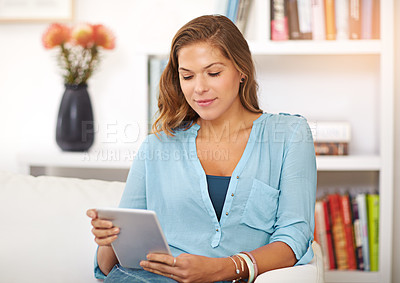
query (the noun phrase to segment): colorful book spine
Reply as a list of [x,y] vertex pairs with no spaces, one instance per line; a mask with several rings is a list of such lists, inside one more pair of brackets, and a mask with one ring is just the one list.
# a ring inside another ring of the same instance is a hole
[[331,220],[332,226],[332,231],[334,247],[337,269],[342,270],[348,270],[348,259],[347,252],[345,231],[343,219],[341,209],[340,198],[340,194],[332,194],[328,196],[328,200],[330,211]]
[[341,208],[344,226],[345,231],[346,243],[347,254],[348,262],[348,269],[351,270],[356,270],[357,268],[357,264],[355,252],[354,240],[354,236],[352,216],[351,209],[350,198],[348,194],[345,194],[340,196],[341,204]]
[[247,24],[249,15],[250,9],[252,5],[253,0],[240,0],[237,15],[236,24],[238,28],[242,33],[243,34],[245,34]]
[[298,5],[297,0],[287,0],[286,5],[287,5],[288,23],[289,35],[289,39],[293,40],[297,40],[301,39],[301,37],[299,23]]
[[370,261],[369,250],[368,229],[368,224],[367,217],[368,217],[367,213],[366,194],[357,194],[356,199],[357,202],[360,221],[361,230],[362,246],[363,255],[364,263],[364,270],[366,271],[370,271]]
[[361,9],[362,9],[361,14],[361,39],[372,39],[372,18],[373,10],[372,12],[373,6],[373,0],[362,0]]
[[331,219],[329,216],[330,215],[328,201],[324,200],[323,203],[324,212],[326,235],[327,243],[327,247],[328,245],[327,251],[329,258],[329,269],[335,269],[336,267],[336,263],[334,249],[333,243]]
[[325,6],[325,19],[326,39],[329,40],[335,40],[336,38],[336,32],[335,13],[335,1],[333,0],[324,0]]
[[373,0],[373,5],[372,24],[372,39],[380,39],[380,0]]
[[271,0],[270,5],[271,5],[270,10],[270,18],[271,36],[271,40],[282,41],[287,40],[289,39],[288,20],[286,9],[285,0]]
[[345,40],[349,39],[349,0],[336,0],[335,3],[335,10],[336,32],[336,39],[339,40]]
[[298,15],[299,27],[300,35],[300,39],[304,39],[308,40],[312,39],[312,9],[311,0],[297,0]]
[[368,194],[366,198],[367,200],[368,222],[368,231],[370,254],[370,271],[379,271],[379,194]]
[[349,27],[350,39],[361,39],[361,5],[360,0],[350,0],[350,5],[349,10],[350,14],[349,23]]
[[352,204],[353,228],[354,227],[355,248],[357,263],[357,269],[360,270],[364,270],[364,264],[362,246],[362,240],[361,236],[362,232],[360,222],[358,208],[357,202],[355,198],[352,198],[351,202]]
[[318,200],[316,201],[315,210],[315,239],[321,246],[323,252],[324,266],[326,270],[330,269],[330,261],[328,249],[328,244],[326,234],[326,227],[324,211],[324,200]]
[[325,0],[312,0],[312,4],[311,2],[312,8],[312,36],[313,40],[325,40],[325,23],[324,6],[323,1]]

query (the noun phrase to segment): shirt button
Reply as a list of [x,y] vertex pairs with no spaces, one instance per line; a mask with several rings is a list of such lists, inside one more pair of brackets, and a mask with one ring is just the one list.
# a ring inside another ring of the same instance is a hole
[[216,231],[218,232],[219,230],[217,227]]
[[227,217],[229,213],[227,211],[226,213]]
[[236,176],[237,179],[239,179],[239,176]]
[[234,193],[232,193],[231,195],[233,198],[234,194]]

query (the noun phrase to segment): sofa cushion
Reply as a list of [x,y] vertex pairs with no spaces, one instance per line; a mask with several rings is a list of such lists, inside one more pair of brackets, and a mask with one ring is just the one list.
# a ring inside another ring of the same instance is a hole
[[0,221],[2,228],[0,235],[0,274],[2,282],[96,282],[93,276],[93,262],[96,246],[91,230],[90,220],[86,215],[86,209],[102,206],[117,206],[119,202],[125,184],[121,182],[114,182],[45,176],[37,177],[4,172],[0,172]]

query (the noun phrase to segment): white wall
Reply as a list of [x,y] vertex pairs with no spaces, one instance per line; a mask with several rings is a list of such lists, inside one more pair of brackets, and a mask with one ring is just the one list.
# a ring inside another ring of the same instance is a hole
[[[145,131],[146,112],[144,108],[146,96],[142,87],[136,82],[145,80],[145,75],[141,69],[142,57],[136,52],[144,41],[149,46],[161,41],[170,41],[173,35],[179,27],[193,17],[214,12],[215,0],[148,0],[144,1],[134,0],[129,1],[121,0],[75,0],[76,22],[82,21],[103,23],[113,29],[117,37],[117,46],[115,50],[103,53],[103,59],[97,72],[89,82],[89,89],[99,129],[94,147],[128,146],[124,143],[122,128],[126,125],[138,122],[142,128],[141,133]],[[0,119],[1,123],[0,140],[0,170],[19,171],[17,157],[19,152],[39,148],[50,150],[57,149],[54,138],[56,117],[63,90],[63,83],[52,51],[44,50],[41,44],[41,36],[48,23],[18,23],[10,24],[0,23]],[[395,175],[394,204],[400,203],[400,177],[397,173],[400,169],[400,80],[396,80],[396,128]],[[394,239],[393,263],[393,282],[400,282],[400,243]],[[394,205],[394,238],[400,239],[400,206]],[[116,139],[108,138],[106,125],[117,123],[118,135]],[[396,49],[400,49],[400,19],[396,18]],[[400,77],[400,57],[397,51],[396,62],[396,77]],[[400,2],[395,0],[395,15],[400,15]],[[372,144],[372,148],[364,151],[375,151],[376,145]],[[266,90],[269,81],[263,83]],[[313,113],[316,117],[319,113]]]

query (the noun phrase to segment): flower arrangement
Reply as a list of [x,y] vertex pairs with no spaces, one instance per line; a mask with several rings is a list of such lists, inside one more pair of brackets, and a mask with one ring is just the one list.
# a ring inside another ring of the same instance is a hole
[[47,49],[52,49],[59,46],[60,51],[58,55],[58,60],[61,67],[64,71],[63,75],[65,84],[76,85],[86,84],[87,80],[90,78],[100,61],[100,48],[107,50],[111,50],[115,48],[115,36],[110,30],[103,25],[79,24],[73,27],[57,23],[53,23],[47,28],[42,37],[43,46]]

